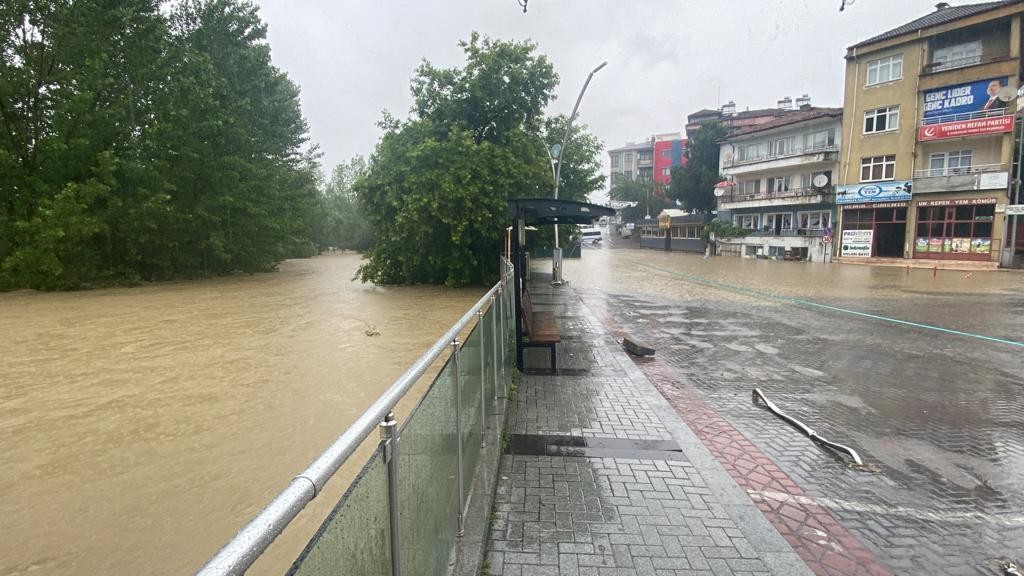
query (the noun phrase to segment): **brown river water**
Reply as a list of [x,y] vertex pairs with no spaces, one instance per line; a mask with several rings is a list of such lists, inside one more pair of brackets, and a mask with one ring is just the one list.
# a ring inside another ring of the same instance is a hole
[[[476,301],[482,291],[427,287],[397,288],[374,287],[350,281],[360,261],[357,255],[345,254],[285,262],[277,273],[74,293],[0,293],[0,575],[141,574],[191,574],[300,472]],[[358,467],[350,466],[315,500],[250,573],[282,574],[332,506]],[[402,407],[410,407],[417,394],[409,394]],[[362,462],[371,448],[367,445],[358,455]]]

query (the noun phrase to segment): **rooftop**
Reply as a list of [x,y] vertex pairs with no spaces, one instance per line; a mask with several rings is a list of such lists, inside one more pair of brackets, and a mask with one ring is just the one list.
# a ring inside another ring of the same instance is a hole
[[956,6],[947,5],[915,20],[849,47],[850,50],[879,42],[947,23],[983,12],[1015,4],[1021,4],[1024,0],[1002,0],[993,2]]
[[823,107],[812,107],[807,109],[803,109],[783,111],[787,113],[786,114],[768,122],[738,129],[733,131],[729,134],[728,139],[799,123],[821,118],[841,118],[843,113],[843,108]]

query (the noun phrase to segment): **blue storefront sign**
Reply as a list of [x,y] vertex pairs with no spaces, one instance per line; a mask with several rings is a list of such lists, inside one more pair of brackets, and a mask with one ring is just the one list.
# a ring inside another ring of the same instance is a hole
[[911,199],[911,181],[891,181],[866,184],[837,186],[836,204],[852,204],[882,202],[907,201]]
[[1007,108],[1007,103],[997,97],[1000,89],[1008,85],[1008,77],[1001,77],[942,87],[924,92],[924,115],[925,120],[947,116]]

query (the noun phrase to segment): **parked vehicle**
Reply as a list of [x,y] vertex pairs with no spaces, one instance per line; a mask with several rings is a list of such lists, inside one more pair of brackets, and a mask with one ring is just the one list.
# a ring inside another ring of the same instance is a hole
[[595,244],[600,243],[602,239],[602,231],[598,228],[584,227],[580,229],[581,231],[581,241],[584,245],[588,243]]

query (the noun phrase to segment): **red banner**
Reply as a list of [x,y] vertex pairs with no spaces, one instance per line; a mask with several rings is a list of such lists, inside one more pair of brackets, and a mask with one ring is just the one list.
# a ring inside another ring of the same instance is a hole
[[918,136],[918,141],[925,141],[984,134],[1010,132],[1013,128],[1013,115],[992,117],[920,126]]

